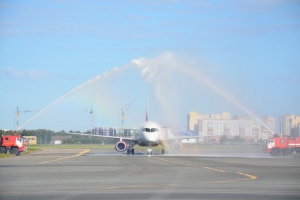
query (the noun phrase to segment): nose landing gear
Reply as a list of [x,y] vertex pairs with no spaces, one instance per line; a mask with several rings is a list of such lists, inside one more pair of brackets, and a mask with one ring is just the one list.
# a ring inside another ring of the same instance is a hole
[[148,155],[152,155],[152,146],[153,145],[149,144],[148,149]]

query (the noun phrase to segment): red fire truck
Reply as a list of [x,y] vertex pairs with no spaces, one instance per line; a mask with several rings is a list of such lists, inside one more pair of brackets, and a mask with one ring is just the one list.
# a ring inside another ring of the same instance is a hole
[[9,135],[2,135],[2,137],[0,137],[0,153],[4,153],[11,152],[9,153],[14,154],[17,156],[22,152],[26,151],[27,149],[25,146],[24,140],[22,136],[18,135],[13,135],[15,136]]
[[277,156],[278,154],[282,154],[287,155],[292,153],[293,151],[300,152],[300,137],[291,138],[289,137],[283,137],[275,136],[267,141],[266,148],[266,150],[269,154],[270,152],[272,156]]

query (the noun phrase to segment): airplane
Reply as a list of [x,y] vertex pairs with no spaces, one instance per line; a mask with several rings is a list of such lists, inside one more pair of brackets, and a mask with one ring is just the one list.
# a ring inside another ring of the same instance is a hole
[[[116,136],[110,136],[90,134],[79,134],[81,135],[92,136],[96,137],[111,138],[118,139],[118,140],[115,144],[115,150],[119,152],[123,152],[127,150],[127,154],[134,154],[134,148],[132,148],[136,145],[149,147],[148,148],[148,155],[152,155],[152,147],[156,146],[161,145],[164,147],[162,150],[162,154],[166,153],[165,149],[163,149],[168,146],[174,152],[178,152],[182,150],[182,145],[179,141],[183,139],[189,139],[198,138],[198,136],[182,136],[170,137],[166,137],[161,133],[162,129],[160,125],[154,122],[148,121],[147,121],[140,126],[137,136],[135,138]],[[68,133],[71,134],[77,134],[75,133]]]
[[[134,154],[134,148],[132,148],[136,145],[143,146],[147,146],[148,148],[148,155],[152,155],[152,147],[156,146],[161,145],[164,147],[162,150],[162,154],[166,153],[165,149],[163,149],[167,146],[170,146],[172,151],[174,152],[178,152],[182,150],[182,145],[179,141],[183,139],[190,139],[199,138],[199,136],[184,136],[168,137],[168,134],[164,134],[162,133],[162,129],[160,125],[154,122],[148,121],[148,109],[147,107],[146,114],[146,122],[141,125],[135,138],[116,136],[110,136],[90,134],[79,134],[82,135],[93,136],[97,137],[110,138],[118,139],[118,140],[115,144],[115,150],[119,152],[123,152],[127,150],[127,154]],[[71,134],[75,134],[73,133],[68,133]]]

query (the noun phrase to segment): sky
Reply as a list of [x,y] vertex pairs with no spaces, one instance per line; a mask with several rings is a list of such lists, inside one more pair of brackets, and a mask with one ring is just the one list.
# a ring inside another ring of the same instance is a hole
[[48,129],[56,131],[86,131],[91,128],[90,111],[94,112],[94,126],[122,127],[121,113],[124,109],[124,128],[138,128],[145,120],[146,105],[148,104],[149,120],[176,126],[184,132],[187,128],[187,114],[192,111],[204,114],[218,114],[224,111],[233,115],[248,115],[258,118],[269,116],[275,118],[276,131],[279,132],[279,116],[287,114],[300,115],[300,1],[278,0],[230,0],[226,1],[186,0],[120,1],[122,0],[98,1],[64,0],[40,1],[36,0],[12,1],[0,0],[0,129],[9,130],[16,129],[17,117],[16,112],[19,108],[19,129]]

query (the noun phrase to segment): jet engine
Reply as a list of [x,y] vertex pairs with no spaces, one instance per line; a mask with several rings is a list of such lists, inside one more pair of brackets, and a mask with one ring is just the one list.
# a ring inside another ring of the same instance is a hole
[[176,152],[178,152],[182,150],[182,144],[178,142],[174,142],[171,146],[173,151]]
[[119,152],[122,152],[126,150],[128,145],[126,145],[128,144],[123,141],[117,141],[115,145],[115,150]]

